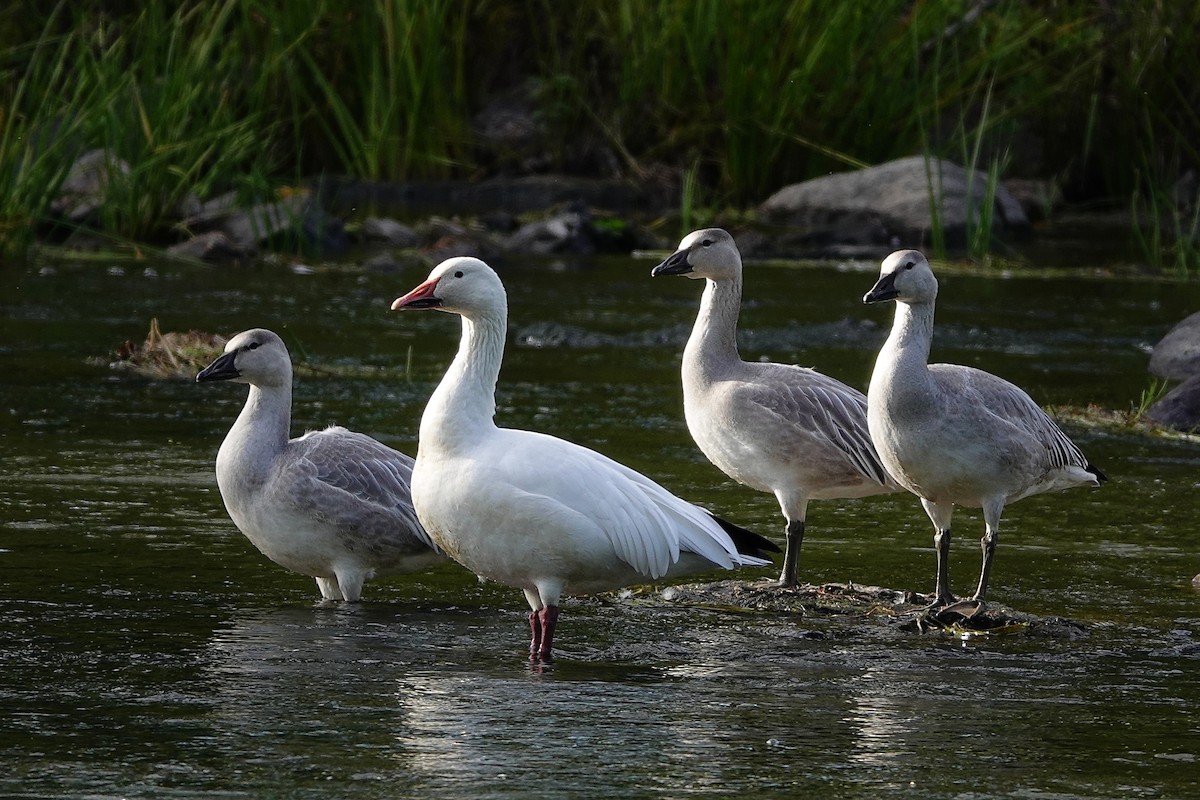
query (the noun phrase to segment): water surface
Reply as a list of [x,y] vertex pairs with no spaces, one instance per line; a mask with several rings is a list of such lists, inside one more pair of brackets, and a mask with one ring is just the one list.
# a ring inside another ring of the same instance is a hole
[[[1188,583],[1200,569],[1195,537],[1200,479],[1200,443],[1066,426],[1111,483],[1022,501],[1006,510],[992,596],[1024,612],[1069,617],[1084,626],[1079,637],[919,635],[882,620],[853,624],[796,615],[734,614],[632,601],[573,600],[563,609],[560,662],[548,673],[527,669],[524,598],[448,565],[424,575],[370,583],[358,606],[319,603],[313,582],[267,563],[235,530],[223,511],[211,468],[215,452],[245,395],[241,386],[145,381],[88,361],[128,339],[140,340],[155,315],[164,330],[271,327],[320,365],[356,368],[351,377],[311,376],[296,383],[294,430],[343,423],[413,453],[420,410],[457,346],[457,320],[441,314],[389,314],[386,305],[424,278],[423,270],[378,275],[350,264],[299,275],[288,266],[194,267],[89,264],[0,268],[0,753],[0,795],[14,797],[672,797],[696,795],[874,798],[1182,798],[1196,795],[1200,729],[1192,711],[1200,697],[1200,596]],[[730,483],[695,451],[682,420],[677,365],[701,286],[680,278],[649,279],[650,260],[609,259],[498,265],[512,301],[511,337],[499,394],[500,423],[546,431],[598,449],[744,525],[777,536],[783,525],[772,499]],[[934,358],[981,366],[1022,384],[1041,403],[1129,408],[1147,385],[1147,347],[1200,304],[1200,286],[1143,279],[971,275],[943,274]],[[864,387],[892,309],[861,306],[874,265],[749,266],[742,354],[810,365]],[[812,504],[801,575],[812,582],[852,581],[928,591],[934,574],[930,524],[912,497]],[[959,511],[950,580],[964,592],[977,576],[980,514]]]

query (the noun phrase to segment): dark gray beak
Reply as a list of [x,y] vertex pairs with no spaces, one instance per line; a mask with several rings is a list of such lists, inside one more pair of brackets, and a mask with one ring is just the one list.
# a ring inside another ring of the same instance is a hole
[[881,277],[874,286],[863,298],[863,302],[867,304],[882,302],[895,299],[899,294],[895,287],[896,273],[893,272]]
[[651,270],[651,276],[655,277],[663,275],[685,275],[693,271],[693,268],[688,261],[688,250],[681,250],[676,252]]
[[228,380],[240,377],[240,373],[234,366],[236,350],[223,354],[197,374],[195,382],[203,382]]

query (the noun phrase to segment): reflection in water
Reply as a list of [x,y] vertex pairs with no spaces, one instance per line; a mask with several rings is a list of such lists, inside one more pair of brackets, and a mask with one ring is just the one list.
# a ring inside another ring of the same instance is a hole
[[911,692],[911,687],[897,685],[899,677],[892,669],[870,668],[855,683],[855,693],[850,699],[850,710],[845,719],[854,731],[855,744],[848,754],[850,761],[869,767],[892,767],[901,762],[910,761],[913,754],[909,744],[914,740],[914,715],[908,703],[900,701]]
[[[675,683],[628,683],[532,676],[520,679],[464,675],[421,675],[401,680],[405,725],[396,735],[398,758],[421,775],[419,786],[434,793],[467,796],[482,787],[511,786],[513,795],[556,796],[568,789],[586,797],[654,788],[671,792],[723,786],[731,788],[750,775],[742,749],[731,744],[744,738],[740,713],[733,713],[726,702],[717,712],[726,724],[713,725],[713,705],[707,691]],[[562,767],[572,765],[567,779]]]

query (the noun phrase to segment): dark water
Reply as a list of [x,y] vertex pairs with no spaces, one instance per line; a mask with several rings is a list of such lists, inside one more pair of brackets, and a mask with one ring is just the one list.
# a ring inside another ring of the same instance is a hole
[[[457,321],[439,314],[389,315],[386,305],[425,277],[420,270],[381,276],[351,266],[298,275],[289,268],[77,265],[0,269],[0,785],[3,797],[674,797],[696,795],[868,798],[1185,798],[1199,793],[1200,595],[1188,583],[1200,566],[1195,537],[1200,498],[1200,443],[1067,426],[1111,483],[1027,500],[1007,509],[992,596],[1025,612],[1063,615],[1084,624],[1079,638],[1022,634],[971,639],[907,633],[884,621],[856,625],[789,615],[740,615],[631,601],[572,600],[564,609],[560,663],[542,675],[527,669],[524,601],[518,591],[482,584],[452,565],[416,578],[369,583],[361,606],[321,605],[312,581],[271,566],[237,533],[223,512],[211,468],[216,449],[244,397],[241,387],[145,381],[87,362],[125,339],[141,340],[153,315],[165,330],[273,327],[320,365],[357,368],[350,377],[307,377],[297,385],[294,429],[344,423],[412,453],[420,409],[457,344]],[[600,449],[745,525],[774,534],[782,525],[772,498],[730,484],[696,452],[682,423],[677,354],[695,312],[699,283],[647,277],[652,261],[500,264],[512,302],[512,333],[499,399],[501,424],[551,432]],[[1024,385],[1039,402],[1128,408],[1147,385],[1146,348],[1200,303],[1200,286],[1139,279],[943,276],[935,358],[986,367]],[[749,268],[742,353],[811,365],[863,386],[892,311],[860,305],[874,268],[827,266]],[[802,577],[928,590],[933,579],[931,530],[915,499],[900,496],[812,504]],[[960,591],[971,586],[978,567],[979,514],[959,511],[951,578]],[[519,334],[552,346],[521,346]]]

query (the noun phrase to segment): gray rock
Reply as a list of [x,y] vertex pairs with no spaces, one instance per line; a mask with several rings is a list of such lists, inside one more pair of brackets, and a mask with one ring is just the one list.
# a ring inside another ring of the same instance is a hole
[[309,191],[298,191],[272,202],[256,204],[247,208],[238,207],[235,193],[225,194],[204,203],[200,213],[182,221],[185,227],[192,230],[205,231],[214,230],[223,233],[236,249],[250,253],[271,242],[285,241],[326,254],[343,252],[347,245],[343,223],[323,210]]
[[564,253],[589,254],[595,252],[595,245],[589,234],[589,221],[586,212],[574,211],[567,211],[549,218],[529,223],[516,230],[505,242],[505,248],[513,252],[543,255]]
[[1196,312],[1179,323],[1166,334],[1153,348],[1148,370],[1154,375],[1165,378],[1179,380],[1200,374],[1200,312]]
[[247,249],[253,249],[285,231],[294,230],[301,227],[310,207],[310,199],[301,195],[293,195],[272,203],[259,204],[246,209],[233,209],[221,220],[220,229],[230,240]]
[[1003,181],[1003,186],[1021,206],[1027,218],[1032,221],[1045,219],[1055,210],[1062,206],[1064,198],[1060,187],[1053,181],[1031,178],[1010,178]]
[[421,227],[421,240],[427,243],[422,248],[422,253],[430,262],[435,264],[448,258],[460,256],[472,256],[489,262],[494,268],[498,265],[491,262],[501,254],[503,249],[495,237],[487,231],[464,225],[452,220],[435,217],[426,221]]
[[1200,375],[1194,375],[1170,391],[1147,410],[1145,416],[1152,421],[1164,427],[1185,432],[1200,431]]
[[175,257],[211,261],[220,261],[237,259],[246,255],[248,251],[231,241],[222,231],[209,231],[192,237],[187,240],[174,245],[167,249],[168,254]]
[[[948,244],[959,245],[966,241],[968,219],[977,216],[985,199],[988,183],[987,175],[980,171],[969,171],[956,164],[930,157],[915,156],[856,171],[839,173],[784,187],[765,201],[759,210],[767,221],[798,228],[815,244],[875,245],[888,248],[929,243],[934,225],[932,206],[937,205],[942,229]],[[1030,224],[1019,202],[1001,185],[996,187],[992,219],[993,231],[1016,232],[1028,230]]]
[[369,241],[385,242],[396,247],[415,247],[419,242],[419,236],[413,228],[393,219],[376,217],[369,217],[362,223],[362,236]]
[[51,210],[75,222],[80,222],[94,213],[104,202],[113,174],[127,175],[130,171],[129,164],[103,149],[95,149],[85,153],[73,163],[60,189],[59,195],[51,204]]
[[189,191],[179,200],[174,209],[176,217],[181,220],[194,216],[202,212],[204,206],[202,202],[194,192]]

